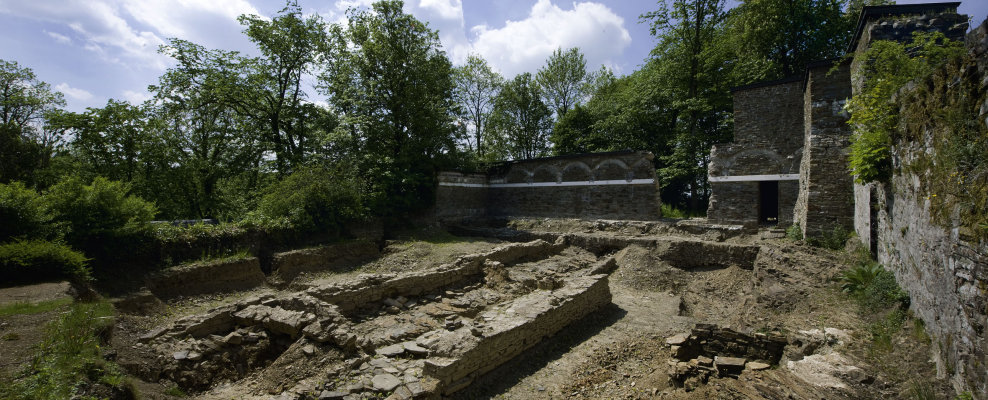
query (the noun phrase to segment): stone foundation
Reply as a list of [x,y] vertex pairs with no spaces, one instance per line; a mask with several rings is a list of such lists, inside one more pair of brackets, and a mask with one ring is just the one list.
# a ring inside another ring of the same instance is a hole
[[156,274],[148,279],[147,286],[152,293],[160,298],[168,298],[178,296],[187,296],[226,291],[243,290],[259,286],[265,283],[265,276],[256,257],[249,257],[241,259],[196,263],[170,268]]

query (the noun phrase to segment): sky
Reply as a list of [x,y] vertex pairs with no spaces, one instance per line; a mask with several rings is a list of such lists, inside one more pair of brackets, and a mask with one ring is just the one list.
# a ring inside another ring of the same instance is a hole
[[[39,78],[64,94],[70,111],[103,106],[110,98],[138,103],[150,98],[146,86],[155,84],[172,62],[156,50],[170,38],[179,38],[213,48],[256,54],[236,19],[241,13],[271,17],[284,7],[284,0],[0,0],[0,58],[32,69]],[[469,54],[479,54],[506,77],[538,70],[555,49],[579,47],[586,57],[588,69],[595,70],[604,65],[619,75],[633,72],[643,63],[656,42],[638,16],[657,8],[653,0],[405,0],[405,10],[438,31],[445,50],[454,64],[461,64]],[[373,0],[297,0],[305,13],[318,13],[328,22],[344,22],[347,8],[368,6]],[[987,17],[988,0],[964,0],[959,11],[971,15],[974,27]],[[924,0],[904,0],[898,4],[919,3]],[[737,2],[728,0],[729,8]]]

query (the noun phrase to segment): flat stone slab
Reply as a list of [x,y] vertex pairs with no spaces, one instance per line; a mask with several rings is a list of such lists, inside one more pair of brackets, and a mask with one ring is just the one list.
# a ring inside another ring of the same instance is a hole
[[401,344],[405,350],[410,353],[414,355],[427,355],[429,350],[421,346],[414,342],[405,342]]
[[393,344],[395,345],[390,345],[376,350],[376,353],[388,357],[395,357],[400,355],[405,352],[405,347],[400,344]]
[[746,359],[735,357],[729,357],[715,356],[714,361],[714,365],[720,374],[728,374],[735,375],[743,371],[746,363]]
[[746,364],[746,368],[749,369],[756,371],[764,370],[770,368],[770,365],[765,363],[757,362],[751,362]]
[[401,380],[393,375],[389,374],[380,374],[374,376],[371,381],[373,386],[374,390],[381,392],[391,392],[401,384]]

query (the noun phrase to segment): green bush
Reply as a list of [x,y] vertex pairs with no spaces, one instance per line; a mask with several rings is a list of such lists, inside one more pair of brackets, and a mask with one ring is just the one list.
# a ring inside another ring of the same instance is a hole
[[876,262],[872,262],[865,264],[860,264],[842,273],[840,280],[842,284],[841,287],[844,292],[851,293],[859,293],[865,290],[884,269]]
[[27,240],[0,244],[0,282],[8,283],[21,282],[33,282],[46,280],[66,278],[78,282],[84,282],[89,280],[90,272],[87,266],[88,259],[82,254],[62,244],[40,240]]
[[803,235],[801,227],[798,222],[789,226],[786,230],[786,238],[793,241],[798,241],[803,239]]
[[260,201],[258,209],[245,219],[244,225],[259,224],[263,226],[275,225],[280,227],[286,221],[294,229],[305,232],[320,232],[339,233],[347,223],[357,220],[366,214],[361,186],[356,179],[345,177],[342,173],[330,171],[319,167],[308,167],[296,171],[285,179],[269,187]]
[[28,188],[21,182],[13,182],[9,184],[0,184],[0,243],[14,238],[23,239],[57,239],[61,233],[54,221],[54,215],[45,203],[43,199],[35,190]]
[[88,186],[79,178],[71,177],[51,187],[44,195],[44,199],[54,213],[57,220],[66,222],[69,229],[67,236],[68,241],[73,244],[87,243],[86,239],[118,236],[146,229],[157,211],[153,204],[130,194],[130,185],[122,182],[112,181],[99,176]]

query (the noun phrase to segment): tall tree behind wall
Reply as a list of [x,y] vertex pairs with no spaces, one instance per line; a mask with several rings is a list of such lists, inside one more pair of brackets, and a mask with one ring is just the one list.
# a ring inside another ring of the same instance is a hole
[[672,0],[660,3],[657,11],[646,14],[641,17],[650,21],[652,34],[660,41],[651,54],[656,64],[656,84],[668,92],[664,97],[672,99],[670,106],[675,110],[674,138],[670,143],[673,151],[661,160],[664,166],[658,170],[665,190],[674,190],[685,194],[690,210],[699,211],[705,209],[709,191],[706,174],[710,148],[713,144],[730,140],[732,130],[730,115],[731,106],[728,62],[730,51],[724,38],[723,23],[727,16],[723,0]]
[[562,118],[569,110],[582,101],[586,95],[588,76],[584,55],[575,47],[564,51],[560,48],[555,50],[547,61],[545,66],[536,73],[535,81],[541,89],[547,103],[553,107],[553,111],[557,114],[557,118]]
[[853,33],[861,7],[868,5],[889,4],[884,0],[743,0],[740,5],[731,10],[726,27],[729,40],[734,43],[738,80],[744,83],[776,79],[801,74],[805,65],[813,61],[835,58],[843,54]]
[[471,124],[474,141],[471,145],[479,158],[483,159],[485,155],[484,143],[488,120],[493,109],[494,99],[502,86],[504,79],[500,74],[492,70],[487,61],[478,55],[470,55],[464,65],[455,69],[456,87],[456,96],[464,114],[464,119]]
[[65,130],[59,129],[65,113],[59,108],[66,105],[62,93],[51,90],[50,85],[38,79],[30,68],[23,68],[15,62],[0,59],[0,184],[16,180],[25,180],[33,183],[36,170],[45,167],[59,143],[63,140]]
[[542,100],[542,92],[530,73],[522,73],[506,83],[496,99],[490,125],[494,134],[488,136],[497,142],[493,147],[500,150],[503,158],[528,159],[546,156],[549,152],[549,134],[552,124],[552,113],[549,108]]
[[323,91],[329,96],[329,103],[341,114],[341,124],[332,137],[369,181],[371,208],[380,214],[395,217],[422,209],[431,203],[435,171],[443,165],[455,150],[455,110],[453,68],[441,47],[437,33],[410,15],[402,11],[403,3],[399,1],[382,1],[373,4],[373,10],[350,10],[348,27],[335,27],[333,48],[329,56],[334,62],[327,65],[320,78]]
[[312,72],[314,66],[322,61],[323,47],[327,41],[326,24],[316,15],[304,16],[297,3],[291,0],[277,16],[270,20],[256,15],[242,15],[238,19],[245,28],[244,33],[259,47],[262,57],[247,60],[249,72],[238,91],[230,92],[228,99],[235,102],[240,113],[251,118],[275,155],[276,170],[281,177],[291,172],[296,165],[303,163],[317,143],[318,125],[312,122],[322,118],[325,111],[308,101],[303,84],[303,76]]

